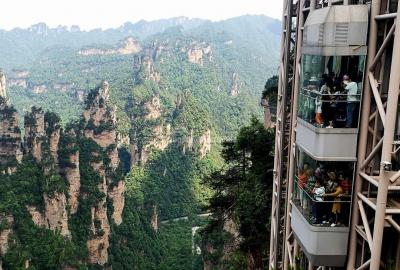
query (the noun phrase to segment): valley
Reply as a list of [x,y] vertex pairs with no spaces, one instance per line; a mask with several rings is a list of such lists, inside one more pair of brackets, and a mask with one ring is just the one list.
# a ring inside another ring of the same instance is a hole
[[251,117],[261,119],[263,115],[260,99],[265,82],[277,71],[280,22],[265,16],[247,15],[217,22],[197,19],[177,18],[149,22],[127,23],[116,29],[82,31],[76,27],[69,29],[64,27],[50,28],[44,24],[37,24],[28,29],[0,30],[1,103],[0,148],[0,269],[17,269],[21,267],[38,269],[205,269],[203,255],[193,251],[193,246],[201,246],[198,234],[192,236],[192,228],[204,228],[211,218],[202,214],[208,211],[209,202],[214,192],[205,182],[205,177],[227,166],[221,155],[223,141],[234,139],[241,128],[251,123]]

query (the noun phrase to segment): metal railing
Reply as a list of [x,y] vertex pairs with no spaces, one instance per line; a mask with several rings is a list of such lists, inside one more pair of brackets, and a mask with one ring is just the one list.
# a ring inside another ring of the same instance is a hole
[[318,195],[313,193],[314,187],[311,187],[306,184],[301,182],[296,175],[294,182],[295,185],[293,197],[293,203],[311,225],[321,227],[348,227],[350,222],[351,194],[342,193],[335,197],[323,195]]
[[360,94],[346,94],[338,92],[330,94],[321,93],[315,90],[310,90],[302,87],[299,97],[298,117],[319,128],[358,128],[358,121],[360,97]]

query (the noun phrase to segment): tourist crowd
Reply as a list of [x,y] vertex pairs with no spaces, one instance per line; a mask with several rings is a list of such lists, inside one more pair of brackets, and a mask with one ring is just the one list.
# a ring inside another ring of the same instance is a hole
[[348,220],[351,195],[351,182],[348,176],[342,171],[332,168],[327,168],[322,164],[320,164],[313,170],[310,165],[306,163],[298,170],[297,181],[298,190],[297,199],[303,211],[310,214],[310,220],[314,225],[337,226],[344,225]]
[[319,127],[334,128],[338,128],[342,127],[351,128],[357,127],[358,117],[359,98],[361,87],[361,83],[354,82],[347,74],[342,77],[336,77],[334,73],[331,74],[323,74],[320,80],[312,77],[303,81],[302,96],[303,94],[303,101],[300,105],[300,118],[308,121]]

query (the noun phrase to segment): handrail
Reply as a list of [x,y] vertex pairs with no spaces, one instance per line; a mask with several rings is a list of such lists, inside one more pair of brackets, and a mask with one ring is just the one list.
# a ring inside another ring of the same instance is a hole
[[303,91],[304,92],[308,92],[319,96],[361,96],[361,94],[354,94],[338,93],[333,93],[329,94],[328,92],[328,94],[320,93],[319,91],[306,89],[307,88],[301,88],[301,89],[300,93],[304,95]]
[[[296,176],[294,177],[298,180],[294,182],[297,183],[298,188],[304,191],[311,200],[312,201],[318,203],[338,203],[338,201],[325,201],[327,200],[320,201],[316,200],[312,197],[310,195],[308,191],[301,187],[299,183],[299,179],[298,176]],[[341,202],[346,203],[351,203],[351,195],[342,194],[337,197],[342,198],[350,198],[350,200],[348,201],[340,201],[341,204]]]

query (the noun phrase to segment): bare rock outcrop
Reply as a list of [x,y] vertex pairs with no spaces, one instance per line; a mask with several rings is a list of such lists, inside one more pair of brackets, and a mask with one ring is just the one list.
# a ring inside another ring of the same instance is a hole
[[91,208],[91,219],[92,221],[91,226],[91,230],[92,234],[87,243],[89,254],[88,261],[92,264],[105,265],[108,261],[108,256],[109,240],[110,228],[107,216],[107,209],[99,203],[96,207]]
[[112,216],[114,222],[119,226],[122,222],[122,214],[124,206],[125,200],[124,194],[125,186],[125,182],[123,181],[119,181],[118,184],[112,187],[111,188],[108,193],[109,198],[112,200],[113,207],[113,211]]
[[139,83],[143,81],[153,81],[158,83],[161,79],[160,74],[155,68],[154,65],[154,61],[150,51],[146,50],[147,51],[139,55],[135,56],[133,65],[135,73],[134,79],[135,83]]
[[142,114],[138,115],[131,115],[131,119],[133,122],[138,120],[139,118],[145,121],[152,122],[151,129],[152,137],[144,144],[138,144],[136,138],[136,131],[133,132],[132,137],[130,141],[131,162],[131,166],[139,164],[144,164],[148,160],[149,156],[153,150],[163,150],[168,147],[171,142],[171,128],[170,124],[164,122],[162,118],[162,112],[160,103],[160,99],[158,95],[154,95],[150,100],[141,104],[134,104],[134,106],[140,106],[141,108]]
[[202,66],[204,65],[204,61],[206,60],[208,61],[212,61],[212,51],[211,46],[203,42],[204,43],[193,44],[193,46],[187,50],[187,54],[188,60],[191,63],[198,64]]
[[7,83],[9,87],[16,86],[21,87],[25,89],[28,87],[28,81],[29,71],[25,70],[13,70],[11,74]]
[[[89,93],[86,103],[86,107],[83,113],[85,123],[84,136],[88,139],[92,140],[101,148],[91,153],[95,158],[89,164],[99,176],[101,181],[98,184],[98,191],[106,196],[99,199],[91,209],[91,235],[87,242],[89,253],[88,261],[92,264],[104,265],[108,260],[108,250],[109,244],[110,226],[107,214],[108,210],[106,201],[109,196],[113,204],[114,211],[111,215],[114,221],[118,226],[122,221],[122,212],[124,205],[124,182],[120,179],[116,180],[112,178],[113,173],[116,172],[120,162],[118,157],[117,144],[117,137],[115,129],[116,121],[115,110],[107,105],[109,94],[109,86],[107,82],[103,82],[101,86]],[[96,159],[101,153],[105,153],[110,161],[105,165],[102,159]]]
[[26,209],[27,209],[31,216],[32,220],[36,226],[41,227],[46,227],[46,224],[44,214],[39,211],[36,206],[28,205],[26,205]]
[[124,40],[122,40],[118,46],[113,48],[105,49],[94,47],[92,47],[84,49],[78,51],[78,54],[86,56],[93,55],[112,55],[117,54],[124,55],[135,54],[141,51],[142,49],[138,41],[136,40],[132,37],[129,37]]
[[51,230],[55,231],[59,231],[61,235],[69,237],[70,233],[68,226],[68,217],[66,208],[67,204],[66,198],[64,193],[58,192],[51,196],[44,194],[45,210],[45,215],[44,215],[46,227]]
[[[197,119],[195,124],[188,124],[187,115],[199,114],[200,108],[195,106],[189,92],[187,92],[178,95],[176,101],[176,106],[174,114],[174,142],[183,154],[190,153],[197,155],[200,158],[204,158],[211,150],[212,139],[211,138],[211,131],[207,120],[202,121],[204,119]],[[196,123],[201,120],[203,123]]]
[[65,146],[69,149],[75,149],[70,151],[67,160],[66,164],[62,164],[61,170],[65,177],[68,183],[68,204],[70,208],[70,214],[74,214],[77,212],[79,200],[79,196],[81,184],[80,180],[79,157],[79,151],[76,147],[76,133],[74,129],[70,129],[64,133],[67,142]]
[[49,90],[47,85],[45,84],[42,84],[38,85],[32,85],[31,90],[32,92],[36,94],[47,93],[48,91]]
[[44,194],[44,204],[45,210],[43,214],[36,206],[31,205],[27,205],[26,207],[32,218],[32,220],[36,226],[46,228],[51,230],[60,232],[60,234],[66,237],[70,237],[70,232],[68,226],[68,217],[66,208],[67,204],[65,194],[60,192],[56,192],[51,196]]
[[200,158],[204,158],[208,152],[209,153],[211,150],[211,141],[212,143],[211,137],[211,133],[210,129],[208,129],[198,138],[198,142],[196,142],[198,145],[198,151]]
[[232,75],[232,79],[230,89],[230,95],[233,96],[237,96],[239,93],[239,74],[237,73],[233,73]]
[[40,108],[32,107],[31,112],[26,114],[24,120],[25,136],[24,134],[25,148],[25,152],[32,154],[35,159],[39,162],[42,160],[42,145],[46,139],[45,127],[44,114],[43,110]]
[[116,143],[116,132],[115,127],[116,121],[116,117],[115,113],[113,109],[104,104],[108,101],[109,95],[109,87],[108,82],[104,81],[101,86],[96,93],[92,92],[87,99],[87,104],[86,108],[83,113],[84,118],[87,124],[85,130],[85,137],[93,139],[95,142],[103,148]]
[[261,106],[263,107],[264,111],[264,126],[266,129],[273,128],[275,125],[273,121],[272,120],[272,116],[269,104],[268,98],[262,98],[261,101]]
[[140,52],[142,49],[138,41],[136,40],[132,37],[128,37],[128,38],[122,41],[121,44],[122,45],[119,49],[118,47],[118,52],[123,55],[134,54]]
[[189,134],[185,136],[178,138],[176,142],[179,147],[180,145],[181,151],[184,155],[188,152],[198,155],[199,158],[204,158],[211,150],[212,139],[211,138],[211,130],[207,129],[200,135],[194,135],[194,131],[190,130]]
[[10,173],[14,171],[18,163],[20,163],[22,159],[21,137],[21,133],[19,128],[18,113],[12,106],[8,105],[7,101],[4,97],[0,96],[0,166],[6,168],[6,171],[0,172],[0,174],[5,172]]
[[158,222],[158,218],[157,205],[152,205],[152,213],[150,221],[150,224],[154,231],[157,232],[158,232],[159,227]]
[[6,79],[4,73],[0,71],[0,97],[3,97],[5,99],[7,98],[6,85]]
[[[57,164],[58,162],[58,155],[59,145],[61,133],[61,127],[58,125],[52,127],[47,129],[47,130],[51,129],[49,136],[49,146],[51,155],[53,159]],[[48,123],[45,124],[48,125]]]
[[[10,237],[13,231],[12,232],[12,227],[14,223],[14,219],[12,215],[8,215],[0,214],[0,224],[2,224],[2,229],[0,229],[0,257],[4,255],[7,251],[9,247],[9,243]],[[0,263],[1,265],[1,260]]]

